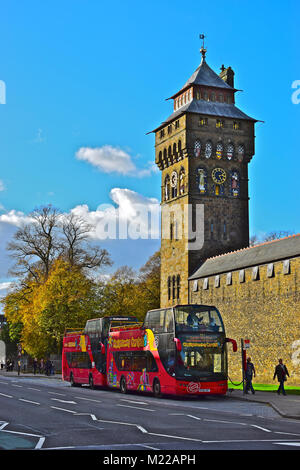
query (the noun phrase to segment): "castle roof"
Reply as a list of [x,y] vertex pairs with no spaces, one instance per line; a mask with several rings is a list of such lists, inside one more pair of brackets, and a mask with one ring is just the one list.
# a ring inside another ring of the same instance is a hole
[[219,88],[225,89],[233,91],[236,91],[236,89],[227,84],[220,76],[209,67],[205,60],[203,60],[199,66],[188,80],[180,90],[180,91],[175,94],[171,97],[169,99],[176,97],[176,96],[184,91],[187,88],[191,85],[201,85]]
[[174,112],[159,126],[151,132],[155,132],[168,123],[177,118],[186,112],[199,114],[204,116],[206,115],[218,117],[225,117],[235,119],[242,119],[257,122],[257,120],[252,118],[243,112],[233,104],[223,103],[225,102],[214,102],[202,100],[197,100],[193,99],[192,101],[185,105],[180,108]]
[[192,280],[246,268],[274,262],[300,256],[300,234],[297,234],[280,239],[274,240],[232,252],[207,259],[193,275],[188,278]]

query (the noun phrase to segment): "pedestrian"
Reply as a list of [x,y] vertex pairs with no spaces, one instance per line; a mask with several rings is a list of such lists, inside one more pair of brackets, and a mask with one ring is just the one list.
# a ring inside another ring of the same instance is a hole
[[248,394],[248,390],[251,390],[252,394],[255,394],[255,391],[252,384],[252,378],[256,376],[256,373],[254,365],[251,361],[251,358],[249,357],[247,358],[245,374],[246,383],[245,387],[244,394]]
[[18,377],[20,374],[21,366],[21,362],[22,361],[18,360],[17,365]]
[[277,393],[279,396],[281,391],[283,395],[287,395],[286,394],[284,387],[284,383],[287,379],[286,376],[290,377],[289,376],[289,373],[287,368],[283,363],[282,359],[279,359],[278,362],[277,366],[275,368],[274,377],[273,375],[273,380],[275,380],[276,375],[279,383],[279,386],[277,392]]
[[33,370],[35,376],[36,374],[38,365],[38,361],[36,357],[35,356],[33,363]]
[[39,369],[39,373],[42,374],[44,369],[44,360],[42,359],[40,360]]
[[50,358],[48,358],[45,365],[46,373],[47,376],[49,376],[51,372],[51,363],[49,359]]

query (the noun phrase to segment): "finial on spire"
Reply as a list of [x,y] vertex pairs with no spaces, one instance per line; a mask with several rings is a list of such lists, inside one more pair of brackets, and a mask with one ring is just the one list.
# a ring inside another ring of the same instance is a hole
[[200,34],[199,36],[203,41],[202,46],[200,50],[200,52],[202,55],[202,62],[205,62],[205,56],[207,51],[204,46],[204,39],[207,37],[203,34]]

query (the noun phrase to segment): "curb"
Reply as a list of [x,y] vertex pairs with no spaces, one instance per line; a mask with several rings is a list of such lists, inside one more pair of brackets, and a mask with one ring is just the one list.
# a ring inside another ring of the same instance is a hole
[[277,405],[276,405],[270,401],[266,401],[258,399],[245,398],[233,396],[232,395],[227,397],[229,398],[241,401],[248,401],[254,403],[258,403],[268,405],[274,409],[279,415],[285,418],[300,420],[300,415],[293,415],[287,414],[283,412],[279,409]]

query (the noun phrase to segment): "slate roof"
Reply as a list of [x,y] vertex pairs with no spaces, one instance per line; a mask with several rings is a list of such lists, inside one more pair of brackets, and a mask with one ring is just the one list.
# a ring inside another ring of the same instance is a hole
[[202,85],[214,87],[231,90],[236,90],[229,85],[215,72],[209,67],[206,61],[202,61],[199,66],[192,75],[183,86],[180,91],[173,95],[172,98],[183,91],[186,88],[192,84],[198,85]]
[[224,103],[218,102],[210,102],[203,100],[197,100],[193,99],[192,101],[185,105],[180,108],[174,112],[159,126],[151,132],[155,132],[159,129],[186,112],[199,114],[202,115],[208,115],[218,117],[226,117],[234,119],[238,119],[249,120],[254,122],[258,122],[257,121],[243,112],[233,104]]
[[297,234],[284,238],[267,242],[247,248],[225,254],[207,259],[193,275],[188,278],[192,280],[228,272],[278,261],[300,256],[300,234]]

